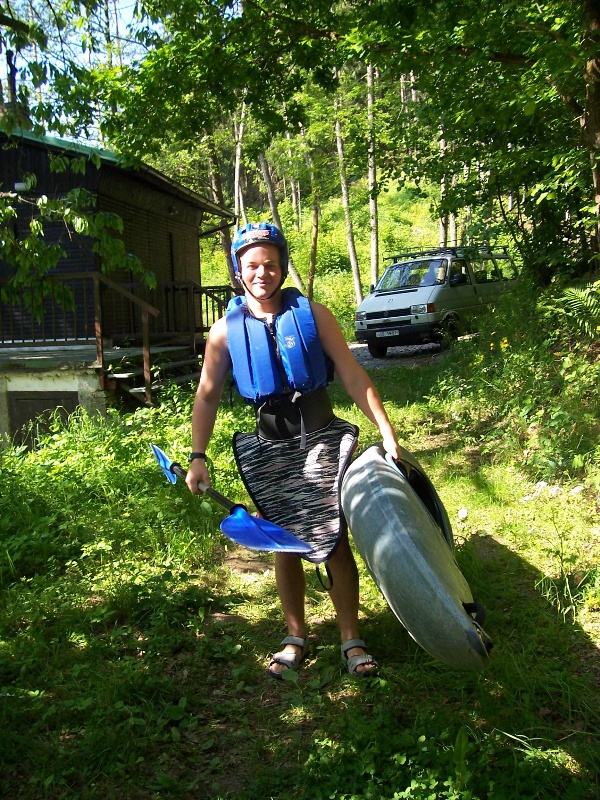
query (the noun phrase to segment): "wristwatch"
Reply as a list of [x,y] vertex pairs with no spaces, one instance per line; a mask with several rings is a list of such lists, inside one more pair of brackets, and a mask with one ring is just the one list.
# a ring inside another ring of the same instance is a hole
[[202,452],[191,452],[188,458],[188,462],[190,462],[190,463],[196,459],[202,459],[207,460],[207,456],[206,453]]

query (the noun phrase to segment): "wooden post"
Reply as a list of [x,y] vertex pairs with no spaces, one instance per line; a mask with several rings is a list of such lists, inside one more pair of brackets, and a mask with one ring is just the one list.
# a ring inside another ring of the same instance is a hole
[[93,275],[95,320],[94,321],[96,348],[97,354],[96,365],[100,372],[100,387],[103,391],[106,390],[106,376],[104,366],[103,347],[102,324],[102,312],[101,289],[100,282],[97,275]]
[[188,327],[191,335],[190,345],[191,351],[195,356],[196,352],[196,318],[194,300],[194,289],[192,285],[186,286],[187,304]]
[[149,328],[149,318],[147,309],[142,309],[141,315],[142,323],[143,353],[144,386],[145,390],[145,400],[147,405],[152,405],[152,385],[150,355]]

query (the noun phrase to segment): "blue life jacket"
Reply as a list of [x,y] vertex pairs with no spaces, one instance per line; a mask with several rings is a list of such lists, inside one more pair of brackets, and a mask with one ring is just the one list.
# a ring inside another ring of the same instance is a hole
[[241,396],[254,403],[261,403],[269,398],[288,393],[305,393],[327,385],[333,379],[333,364],[322,349],[309,301],[297,289],[289,288],[282,291],[283,307],[281,313],[274,317],[271,331],[265,320],[255,318],[247,309],[245,297],[234,297],[229,301],[226,311],[228,345],[233,367],[233,377]]

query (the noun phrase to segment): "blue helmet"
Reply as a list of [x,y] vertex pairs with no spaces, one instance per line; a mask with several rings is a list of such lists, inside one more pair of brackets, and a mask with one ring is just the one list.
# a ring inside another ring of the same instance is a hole
[[282,232],[274,224],[267,222],[249,223],[238,230],[234,237],[231,247],[231,254],[235,277],[241,282],[241,271],[237,256],[242,251],[248,247],[257,244],[272,244],[279,248],[282,273],[282,284],[287,276],[289,256],[287,242]]

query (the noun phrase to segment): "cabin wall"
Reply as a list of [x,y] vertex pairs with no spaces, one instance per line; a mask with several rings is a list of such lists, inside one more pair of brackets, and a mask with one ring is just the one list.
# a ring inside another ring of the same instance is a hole
[[[29,192],[23,192],[24,200],[17,204],[18,218],[14,225],[17,236],[28,234],[30,220],[38,216],[36,202],[40,196],[45,195],[51,199],[64,195],[73,188],[82,188],[96,195],[100,182],[100,170],[87,160],[84,174],[73,171],[69,166],[62,172],[53,172],[50,167],[51,161],[46,148],[33,145],[29,142],[16,140],[10,142],[0,139],[0,191],[13,192],[16,184],[26,182],[28,175],[36,175],[36,183]],[[56,271],[66,272],[95,271],[99,269],[98,257],[92,250],[90,238],[83,236],[72,236],[61,220],[45,224],[45,240],[48,244],[59,242],[66,255],[59,261]],[[11,269],[0,261],[0,278],[11,275]]]
[[[36,174],[37,182],[29,194],[31,200],[20,203],[18,209],[18,225],[25,233],[36,212],[35,202],[41,194],[52,198],[63,195],[73,188],[85,188],[97,197],[97,211],[115,212],[124,220],[123,239],[128,250],[140,259],[145,269],[155,273],[157,281],[200,281],[199,231],[204,211],[175,194],[151,184],[141,171],[132,173],[106,161],[98,169],[85,157],[86,168],[83,175],[68,168],[62,172],[52,172],[47,148],[27,141],[15,140],[0,146],[0,191],[13,191],[16,183],[25,182],[29,174]],[[93,241],[88,237],[70,235],[62,221],[46,224],[45,240],[50,243],[59,242],[67,255],[58,262],[56,272],[99,271],[99,259],[92,249]],[[130,282],[136,280],[135,275],[114,272],[110,275],[115,281]],[[0,278],[10,274],[9,268],[0,262]]]
[[[65,195],[74,188],[84,188],[96,197],[96,211],[117,213],[123,220],[123,240],[127,250],[137,256],[145,269],[154,272],[158,284],[166,282],[200,283],[199,231],[203,220],[202,199],[150,169],[132,170],[121,167],[104,153],[100,168],[95,167],[87,154],[65,153],[67,159],[76,158],[86,162],[83,175],[68,168],[61,173],[50,170],[49,144],[16,137],[10,141],[0,131],[0,192],[14,192],[16,184],[25,183],[29,175],[36,175],[37,182],[30,192],[19,192],[24,197],[18,208],[17,236],[25,236],[31,219],[37,214],[36,201],[42,194],[52,198]],[[0,306],[0,333],[4,354],[11,345],[27,354],[25,361],[15,370],[11,358],[0,369],[0,438],[27,442],[30,435],[22,426],[47,409],[59,409],[58,413],[67,414],[79,405],[91,412],[104,412],[106,401],[94,360],[84,365],[41,366],[40,353],[45,349],[53,353],[64,342],[64,351],[72,354],[78,343],[95,342],[94,279],[74,279],[70,280],[75,309],[67,312],[47,298],[43,301],[45,312],[41,320],[33,320],[25,301],[16,306]],[[157,318],[150,317],[150,326],[156,325],[157,338],[176,329],[194,333],[201,313],[196,308],[196,319],[190,312],[190,293],[186,289],[146,290],[140,295],[162,311]],[[65,253],[54,270],[61,273],[100,272],[101,265],[90,238],[70,234],[62,221],[45,225],[45,239],[47,243],[59,242]],[[102,332],[106,343],[113,337],[126,338],[126,331],[140,333],[139,312],[112,289],[102,284],[103,300]],[[140,277],[124,271],[108,274],[116,284],[138,283]],[[0,261],[0,280],[12,276],[13,269]],[[157,328],[166,320],[182,326]]]
[[[127,251],[138,257],[144,269],[154,273],[157,282],[200,282],[199,231],[204,212],[192,200],[186,201],[185,190],[173,192],[167,182],[159,183],[153,173],[124,169],[111,161],[103,160],[100,169],[84,156],[86,167],[83,175],[68,168],[62,172],[52,172],[47,147],[28,141],[16,140],[0,145],[0,189],[8,191],[34,173],[38,179],[36,185],[19,205],[17,223],[25,235],[36,210],[35,201],[42,193],[51,198],[64,195],[72,188],[84,188],[96,196],[96,211],[116,213],[123,221],[123,240]],[[74,297],[74,310],[66,312],[48,299],[43,302],[46,312],[41,322],[34,321],[26,307],[0,307],[0,330],[4,342],[36,344],[46,339],[65,342],[88,341],[94,338],[94,294],[92,280],[78,280],[69,287]],[[62,221],[45,224],[45,238],[48,243],[59,242],[65,253],[53,271],[62,273],[97,272],[101,269],[99,256],[93,252],[93,242],[89,237],[70,235]],[[119,340],[140,329],[139,311],[116,293],[103,287],[104,301],[103,333],[107,340]],[[164,293],[135,288],[134,292],[159,308],[162,323],[167,315],[185,318],[185,309],[176,309],[177,303],[186,302],[182,293],[167,299]],[[125,270],[109,272],[109,277],[117,284],[139,284],[140,276]],[[0,279],[11,274],[9,266],[0,262]]]
[[[23,198],[17,205],[17,220],[13,223],[17,239],[28,234],[31,220],[38,216],[37,199],[44,194],[51,199],[64,195],[73,188],[82,188],[95,195],[100,181],[100,170],[87,160],[85,173],[74,172],[69,166],[62,172],[52,171],[47,149],[23,140],[8,140],[0,138],[0,191],[13,192],[17,184],[26,182],[29,175],[36,175],[36,182],[30,191],[19,192]],[[94,336],[93,322],[94,300],[92,283],[74,279],[68,287],[74,299],[74,310],[68,310],[63,306],[56,306],[49,297],[42,302],[45,312],[41,319],[34,319],[26,303],[15,306],[1,305],[0,310],[0,333],[4,342],[30,344],[42,342],[48,337],[57,341],[85,341]],[[93,252],[90,237],[70,234],[62,220],[44,223],[44,239],[47,244],[59,243],[64,253],[53,272],[96,272],[100,269],[98,256]],[[14,269],[0,260],[0,279],[10,277]]]
[[[117,213],[123,220],[123,240],[127,250],[139,258],[144,268],[154,273],[158,284],[169,282],[200,282],[199,226],[202,220],[202,211],[191,206],[173,195],[166,194],[152,186],[140,177],[119,171],[105,164],[98,196],[98,210]],[[103,328],[106,336],[118,341],[124,330],[139,328],[139,320],[130,319],[132,314],[140,314],[127,301],[111,295],[111,302],[104,304]],[[183,297],[171,298],[170,304],[164,292],[138,288],[134,292],[159,309],[158,326],[175,315],[184,320],[183,309],[175,310],[172,305],[183,301]],[[139,283],[140,276],[122,271],[110,273],[111,279],[122,284]],[[154,318],[150,320],[152,330],[155,323]]]
[[[0,137],[0,180],[4,191],[13,191],[16,182],[26,182],[28,175],[36,175],[37,183],[31,190],[34,195],[46,194],[50,196],[64,194],[74,187],[83,187],[94,193],[97,191],[100,179],[100,169],[96,168],[88,159],[83,156],[86,166],[84,173],[74,172],[70,167],[60,172],[52,170],[47,146],[16,138],[9,141]],[[68,160],[73,160],[73,154],[66,154]]]
[[98,210],[116,212],[124,221],[123,239],[128,250],[140,258],[145,268],[155,273],[157,281],[200,281],[199,229],[202,221],[203,212],[178,198],[160,191],[144,181],[105,165],[98,197]]

